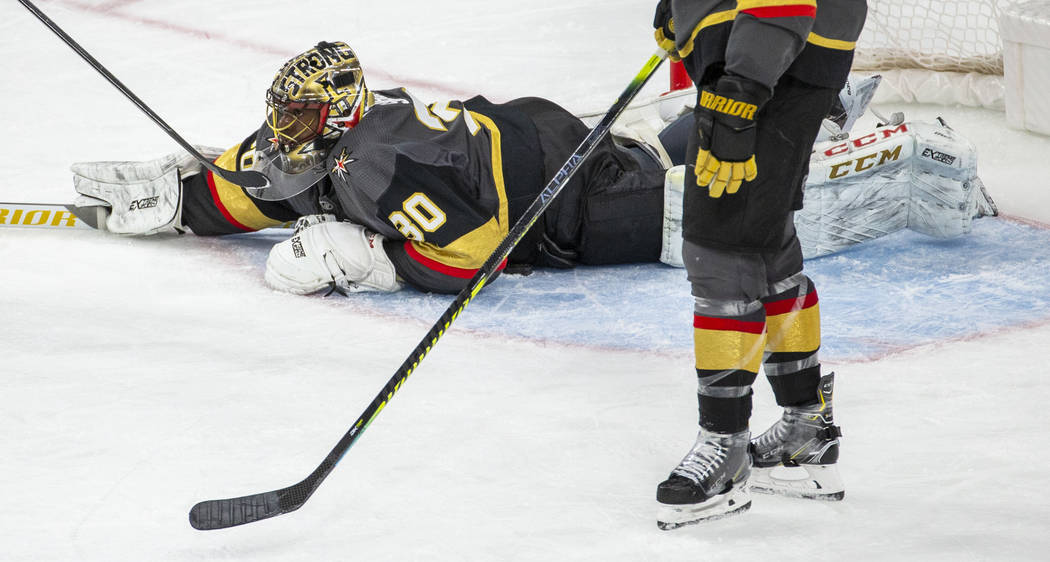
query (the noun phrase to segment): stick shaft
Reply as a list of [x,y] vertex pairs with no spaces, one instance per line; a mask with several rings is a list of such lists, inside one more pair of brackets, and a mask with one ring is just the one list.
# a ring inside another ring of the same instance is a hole
[[219,168],[206,158],[180,135],[136,95],[99,62],[29,0],[19,0],[20,3],[61,39],[68,46],[105,78],[163,130],[185,150],[209,170],[232,182],[249,187],[262,187],[269,183],[269,179],[255,171],[246,171],[236,172]]

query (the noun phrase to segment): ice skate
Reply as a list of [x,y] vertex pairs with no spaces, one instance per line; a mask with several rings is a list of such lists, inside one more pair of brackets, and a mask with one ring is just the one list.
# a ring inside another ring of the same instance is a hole
[[657,520],[659,528],[668,530],[691,524],[718,519],[741,513],[749,509],[751,503],[747,485],[752,463],[748,453],[749,431],[732,434],[718,434],[701,429],[696,444],[665,481],[657,487],[657,500],[660,505]]
[[751,453],[754,465],[750,488],[755,492],[829,501],[838,501],[844,499],[844,486],[837,468],[841,430],[833,424],[832,408],[833,372],[821,378],[818,390],[818,402],[812,405],[785,408],[782,418],[769,429],[751,441]]

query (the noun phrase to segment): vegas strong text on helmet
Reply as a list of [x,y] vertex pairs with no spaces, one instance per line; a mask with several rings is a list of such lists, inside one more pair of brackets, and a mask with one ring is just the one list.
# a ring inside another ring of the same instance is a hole
[[320,42],[313,48],[289,60],[278,71],[267,91],[267,117],[256,143],[257,156],[254,168],[269,176],[273,185],[252,194],[265,199],[283,199],[301,192],[324,177],[324,161],[328,152],[342,133],[356,125],[371,104],[358,58],[345,42]]

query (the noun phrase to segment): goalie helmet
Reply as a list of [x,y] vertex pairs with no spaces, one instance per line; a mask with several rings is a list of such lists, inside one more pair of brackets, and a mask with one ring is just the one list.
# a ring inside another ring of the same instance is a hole
[[325,158],[342,133],[354,127],[372,104],[357,56],[345,42],[320,42],[313,48],[287,61],[276,74],[266,94],[267,109],[266,126],[261,128],[256,139],[256,159],[252,168],[270,177],[271,185],[261,188],[248,188],[251,195],[268,200],[279,200],[294,196],[320,181],[326,175]]

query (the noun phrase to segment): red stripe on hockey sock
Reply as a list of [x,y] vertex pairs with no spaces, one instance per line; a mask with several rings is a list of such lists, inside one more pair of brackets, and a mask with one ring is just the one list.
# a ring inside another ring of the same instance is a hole
[[745,13],[753,16],[757,18],[807,17],[815,18],[816,14],[816,7],[807,5],[790,5],[788,6],[777,6],[759,7],[743,10],[739,13]]
[[[466,279],[470,279],[477,273],[478,269],[472,269],[460,268],[444,264],[421,254],[411,241],[406,241],[404,245],[407,254],[414,260],[427,268],[452,277]],[[505,258],[502,263],[496,269],[501,270],[505,268],[507,261]]]
[[765,328],[765,322],[745,321],[734,319],[710,317],[694,315],[694,328],[708,330],[731,331],[754,334],[761,334]]
[[819,299],[815,290],[806,294],[805,298],[800,303],[798,298],[791,298],[770,302],[764,304],[767,316],[773,316],[810,308],[816,305]]
[[217,190],[213,176],[213,172],[209,170],[206,175],[206,181],[216,207],[225,219],[232,225],[239,229],[249,232],[254,232],[255,230],[242,224],[232,216],[223,204]]

